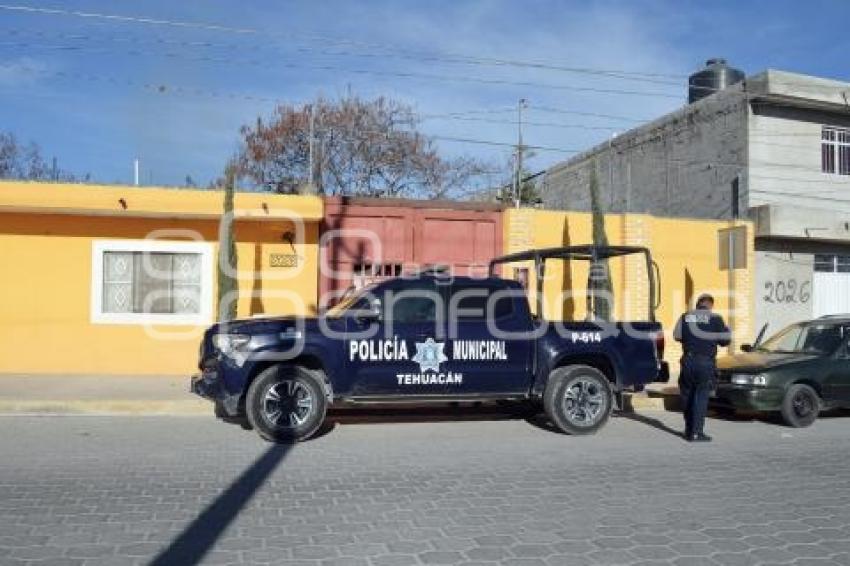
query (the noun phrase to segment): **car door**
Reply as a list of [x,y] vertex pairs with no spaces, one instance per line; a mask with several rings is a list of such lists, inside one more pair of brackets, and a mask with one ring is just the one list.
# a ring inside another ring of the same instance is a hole
[[[348,341],[347,348],[347,368],[352,382],[351,395],[355,397],[385,397],[409,394],[442,394],[437,382],[428,376],[422,377],[422,363],[439,366],[440,353],[437,340],[443,332],[437,332],[444,327],[444,307],[442,297],[433,279],[420,279],[411,281],[397,280],[382,286],[375,293],[379,312],[377,318],[359,320],[355,329],[359,337]],[[419,354],[425,348],[425,354]]]
[[825,390],[827,401],[833,401],[845,406],[850,406],[850,326],[846,327],[841,327],[842,341],[842,345],[833,357],[826,359],[824,370],[827,375]]
[[449,340],[446,365],[447,371],[461,379],[456,388],[460,393],[484,397],[523,394],[529,390],[532,340],[528,335],[530,321],[527,315],[514,311],[517,298],[506,286],[490,281],[461,280],[451,285],[447,316],[449,335]]

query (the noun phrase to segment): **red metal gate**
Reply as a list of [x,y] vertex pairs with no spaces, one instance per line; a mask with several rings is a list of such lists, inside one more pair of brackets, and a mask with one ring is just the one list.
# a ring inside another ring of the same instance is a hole
[[322,227],[319,282],[320,304],[329,304],[344,291],[359,287],[368,282],[432,266],[443,266],[456,275],[486,276],[489,259],[502,254],[502,218],[500,206],[487,203],[472,203],[391,199],[328,197],[325,201],[325,212]]

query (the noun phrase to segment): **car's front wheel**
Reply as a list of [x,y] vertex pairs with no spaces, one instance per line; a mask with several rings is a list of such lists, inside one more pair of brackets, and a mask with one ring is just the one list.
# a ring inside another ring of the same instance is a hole
[[298,366],[280,366],[269,367],[258,375],[249,388],[246,398],[246,410],[249,422],[262,438],[274,442],[294,442],[308,439],[318,431],[325,418],[327,407],[327,399],[322,379],[314,371]]
[[562,431],[574,435],[582,435],[594,433],[607,422],[613,407],[613,394],[607,378],[603,373],[593,367],[581,365],[572,365],[554,370],[551,374],[544,393],[544,410],[551,421]]
[[786,424],[792,427],[798,428],[807,427],[813,424],[818,417],[821,409],[821,401],[819,396],[813,388],[804,384],[795,384],[790,387],[786,393],[781,406],[781,414]]

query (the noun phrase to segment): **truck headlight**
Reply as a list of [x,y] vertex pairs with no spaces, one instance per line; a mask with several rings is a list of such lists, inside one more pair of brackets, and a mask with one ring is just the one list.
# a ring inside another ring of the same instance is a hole
[[731,378],[731,384],[741,385],[766,386],[766,376],[763,374],[733,374]]
[[212,337],[212,342],[215,348],[224,354],[228,354],[238,350],[246,345],[250,342],[250,336],[238,334],[217,334]]

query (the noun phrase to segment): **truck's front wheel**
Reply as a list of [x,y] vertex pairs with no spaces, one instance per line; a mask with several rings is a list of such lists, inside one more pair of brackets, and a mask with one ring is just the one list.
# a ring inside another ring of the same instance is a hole
[[246,398],[246,411],[250,423],[262,438],[274,442],[292,442],[304,440],[315,434],[324,421],[327,408],[327,400],[324,389],[324,385],[314,372],[298,366],[281,366],[269,367],[259,374],[249,388]]
[[611,413],[613,405],[613,395],[607,377],[596,368],[582,365],[571,365],[554,370],[550,376],[544,394],[544,410],[551,421],[562,431],[574,435],[581,435],[594,433],[606,423]]

